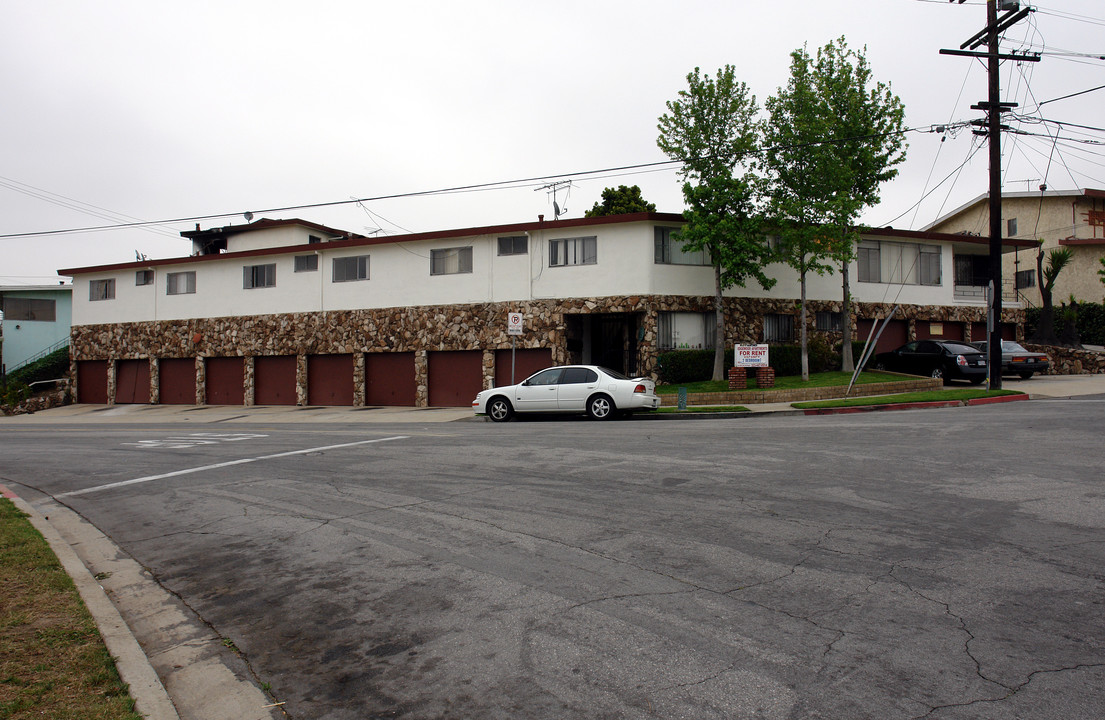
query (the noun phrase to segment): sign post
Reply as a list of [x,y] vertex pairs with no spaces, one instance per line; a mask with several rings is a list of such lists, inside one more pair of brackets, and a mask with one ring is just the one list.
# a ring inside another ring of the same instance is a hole
[[512,339],[511,374],[511,385],[515,384],[515,368],[516,338],[523,334],[523,314],[516,312],[508,313],[507,324],[507,333]]

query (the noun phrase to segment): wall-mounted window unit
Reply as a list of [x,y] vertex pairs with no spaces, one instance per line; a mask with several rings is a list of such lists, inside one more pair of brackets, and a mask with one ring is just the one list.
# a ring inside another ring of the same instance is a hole
[[523,255],[528,254],[528,237],[523,235],[521,236],[498,237],[498,256]]

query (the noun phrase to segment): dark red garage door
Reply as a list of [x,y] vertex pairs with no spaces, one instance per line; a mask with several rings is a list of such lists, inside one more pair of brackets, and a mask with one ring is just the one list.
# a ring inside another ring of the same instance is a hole
[[430,405],[440,407],[469,407],[476,394],[482,390],[482,349],[473,351],[437,351],[428,353],[428,392]]
[[397,406],[414,407],[416,400],[416,390],[414,352],[396,352],[394,353],[371,353],[365,355],[366,405]]
[[244,359],[240,357],[213,357],[206,359],[206,403],[214,405],[244,405]]
[[296,385],[297,357],[293,355],[287,356],[262,356],[254,358],[254,382],[255,386],[254,401],[256,405],[295,405],[297,401]]
[[160,403],[165,404],[183,404],[190,405],[196,403],[196,366],[194,358],[167,358],[160,360],[159,364],[160,390]]
[[352,354],[339,354],[335,355],[314,355],[308,357],[308,405],[353,406],[354,387],[353,380],[354,360]]
[[[971,342],[989,341],[985,322],[974,322],[972,325],[972,331]],[[1001,329],[1001,335],[1003,340],[1015,340],[1016,336],[1016,326],[1012,324],[1003,323]]]
[[96,360],[94,361],[78,361],[77,368],[78,402],[93,404],[106,404],[108,400],[107,389],[107,374],[108,362],[104,360]]
[[[495,387],[501,387],[517,383],[540,370],[553,366],[551,349],[541,348],[542,349],[500,350],[495,351]],[[512,352],[514,353],[514,368],[513,381],[511,376]]]
[[[875,352],[885,352],[893,350],[905,344],[908,336],[908,326],[906,320],[889,320],[882,331],[876,347]],[[858,328],[858,336],[856,340],[866,343],[872,328],[873,321],[869,319],[860,319],[857,324]],[[880,329],[884,327],[884,322],[880,320],[879,325]]]
[[150,377],[149,360],[142,359],[140,360],[120,360],[116,366],[116,385],[115,402],[122,404],[132,403],[147,404],[150,400]]
[[953,322],[933,322],[922,320],[915,321],[917,340],[932,339],[958,341],[962,342],[965,339],[963,323]]

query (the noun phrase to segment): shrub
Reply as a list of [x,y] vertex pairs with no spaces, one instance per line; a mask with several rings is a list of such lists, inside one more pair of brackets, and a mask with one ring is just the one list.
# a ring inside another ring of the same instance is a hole
[[15,382],[29,385],[34,382],[66,377],[69,373],[70,368],[69,347],[64,347],[39,360],[24,366],[7,375],[7,379],[11,382]]
[[[661,384],[674,384],[704,381],[710,380],[712,376],[715,350],[710,349],[697,349],[693,350],[674,350],[661,353],[658,358],[660,364],[659,373]],[[725,352],[724,367],[726,371],[733,363],[733,350],[728,348]]]
[[[1082,343],[1094,345],[1105,345],[1105,303],[1076,303],[1077,318],[1076,323],[1078,334]],[[1025,331],[1025,338],[1031,338],[1037,329],[1041,308],[1030,308],[1026,310]],[[1058,325],[1062,311],[1061,307],[1056,309],[1056,320]]]

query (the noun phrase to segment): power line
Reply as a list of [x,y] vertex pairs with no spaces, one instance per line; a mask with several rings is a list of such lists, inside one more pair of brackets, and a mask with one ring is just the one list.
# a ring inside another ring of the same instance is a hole
[[[403,198],[422,197],[495,189],[507,189],[550,180],[556,178],[584,177],[632,170],[637,171],[647,171],[683,164],[679,159],[653,162],[584,171],[536,176],[512,180],[475,184],[438,189],[314,203],[250,210],[254,214],[275,213],[346,205]],[[0,239],[45,236],[114,230],[219,219],[243,215],[245,211],[237,211],[182,217],[153,221],[144,221],[56,230],[0,234]],[[785,149],[800,149],[828,144],[835,144],[876,139],[914,132],[937,132],[936,128],[941,127],[965,125],[970,123],[950,123],[946,125],[929,125],[864,136],[825,139],[797,145],[762,148],[749,154],[774,152]]]

